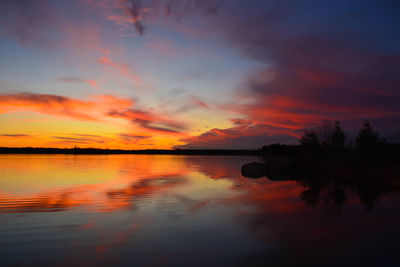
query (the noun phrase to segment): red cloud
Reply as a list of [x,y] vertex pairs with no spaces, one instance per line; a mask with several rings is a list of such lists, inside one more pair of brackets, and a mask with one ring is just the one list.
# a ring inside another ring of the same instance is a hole
[[246,120],[234,119],[235,126],[225,129],[219,129],[215,128],[197,136],[181,139],[187,145],[176,146],[176,148],[217,148],[228,149],[232,148],[249,149],[256,149],[267,143],[284,142],[293,142],[295,139],[292,132],[281,128],[266,124],[254,124],[251,122]]

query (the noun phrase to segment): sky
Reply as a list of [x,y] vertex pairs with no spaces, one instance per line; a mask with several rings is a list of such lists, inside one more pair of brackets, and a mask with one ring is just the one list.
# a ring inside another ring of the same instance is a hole
[[21,147],[85,147],[127,149],[218,148],[254,149],[273,142],[296,144],[303,131],[313,127],[325,119],[339,120],[349,136],[355,135],[365,120],[369,120],[374,128],[387,138],[400,130],[400,1],[340,0],[336,1],[314,0],[297,1],[223,0],[2,0],[0,6],[0,146]]

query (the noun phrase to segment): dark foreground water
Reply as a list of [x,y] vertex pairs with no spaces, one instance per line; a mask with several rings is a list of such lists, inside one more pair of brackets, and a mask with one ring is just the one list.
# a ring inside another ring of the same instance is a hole
[[348,188],[344,185],[334,184],[322,188],[293,181],[271,181],[267,178],[249,179],[241,176],[240,169],[243,164],[257,159],[252,157],[216,156],[92,155],[0,155],[0,266],[7,266],[297,266],[400,266],[400,197],[392,190],[383,190],[381,194],[377,188]]

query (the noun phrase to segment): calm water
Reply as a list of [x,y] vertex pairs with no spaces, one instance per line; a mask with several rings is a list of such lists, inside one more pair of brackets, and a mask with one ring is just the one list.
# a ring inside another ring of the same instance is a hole
[[307,186],[293,181],[271,181],[267,178],[249,179],[241,176],[240,169],[243,164],[257,159],[253,157],[121,155],[78,155],[0,155],[0,266],[104,266],[291,266],[295,265],[324,266],[350,265],[357,266],[400,266],[400,197],[396,193],[374,194],[365,193],[362,189],[349,189],[336,184],[323,189],[316,198]]

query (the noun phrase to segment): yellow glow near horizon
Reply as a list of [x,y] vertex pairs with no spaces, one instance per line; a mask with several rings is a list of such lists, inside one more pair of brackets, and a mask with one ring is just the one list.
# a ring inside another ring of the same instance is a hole
[[[221,117],[217,117],[210,122],[207,118],[205,113],[201,114],[196,123],[198,125],[192,125],[193,130],[189,131],[185,134],[160,134],[146,131],[146,129],[139,129],[119,119],[106,119],[100,122],[79,120],[60,116],[54,116],[30,112],[19,111],[4,114],[0,114],[0,146],[7,147],[48,147],[69,148],[77,146],[84,148],[137,149],[170,149],[177,145],[181,145],[186,144],[181,139],[189,135],[195,135],[217,126],[218,124],[225,126],[229,124]],[[124,134],[146,138],[137,138],[127,139],[120,136]]]

